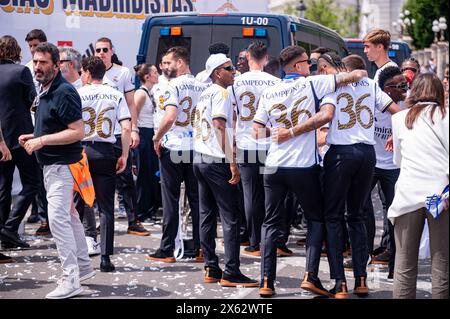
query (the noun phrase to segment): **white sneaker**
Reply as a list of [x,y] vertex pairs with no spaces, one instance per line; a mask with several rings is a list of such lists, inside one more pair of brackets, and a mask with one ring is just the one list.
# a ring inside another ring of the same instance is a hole
[[88,252],[89,256],[99,255],[101,253],[100,244],[95,241],[94,238],[90,237],[91,236],[86,236],[86,241],[88,249]]
[[75,276],[65,276],[59,280],[57,288],[45,296],[46,299],[65,299],[70,298],[79,294],[83,292],[83,290],[80,285],[79,279]]

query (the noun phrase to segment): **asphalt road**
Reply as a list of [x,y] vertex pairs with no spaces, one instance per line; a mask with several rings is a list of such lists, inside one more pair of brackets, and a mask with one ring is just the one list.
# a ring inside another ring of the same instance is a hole
[[[126,234],[127,220],[116,220],[115,253],[112,260],[116,267],[116,271],[112,273],[101,273],[99,270],[100,256],[93,257],[93,264],[97,271],[96,276],[83,284],[84,292],[76,298],[86,298],[90,299],[109,298],[191,299],[203,299],[232,300],[259,299],[258,288],[223,288],[217,284],[203,284],[203,265],[192,260],[182,260],[172,264],[146,261],[146,255],[158,248],[161,235],[161,224],[144,224],[151,232],[151,236],[145,237]],[[25,237],[32,249],[3,251],[14,258],[15,263],[0,265],[0,299],[41,299],[56,287],[56,282],[61,274],[60,266],[53,238],[33,237],[37,224],[26,224]],[[311,299],[315,296],[299,288],[305,265],[305,248],[295,245],[300,236],[295,232],[290,238],[288,247],[294,251],[294,256],[279,258],[277,266],[276,299]],[[387,279],[387,267],[369,266],[368,286],[372,291],[366,299],[391,299],[393,283]],[[431,269],[429,260],[421,260],[417,285],[417,298],[431,299]],[[241,271],[255,280],[260,278],[260,258],[250,257],[241,254]],[[322,258],[319,276],[326,288],[332,288],[332,283],[329,279],[329,270],[326,258]],[[376,245],[381,234],[381,213],[377,196],[374,192],[373,197],[376,204],[377,232]],[[217,249],[221,264],[223,266],[223,249],[220,231],[217,241]],[[353,273],[346,273],[350,292],[353,287]],[[352,295],[351,298],[359,298]]]

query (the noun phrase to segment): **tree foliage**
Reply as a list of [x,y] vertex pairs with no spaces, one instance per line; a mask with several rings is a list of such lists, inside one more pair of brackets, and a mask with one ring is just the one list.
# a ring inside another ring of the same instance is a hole
[[[357,37],[358,35],[357,31],[359,22],[359,17],[355,8],[349,7],[344,9],[336,6],[332,0],[308,0],[304,2],[306,6],[305,17],[307,19],[319,23],[338,32],[342,37]],[[289,4],[284,13],[297,16],[299,13],[296,8],[295,5]]]
[[[412,18],[416,20],[415,24],[412,27],[408,28],[408,32],[413,39],[413,44],[418,49],[422,49],[430,46],[434,39],[434,34],[432,30],[432,24],[434,20],[439,20],[440,17],[444,16],[447,20],[448,25],[450,23],[449,16],[449,0],[407,0],[404,6],[403,10],[409,10]],[[448,27],[445,33],[445,37],[448,41]]]

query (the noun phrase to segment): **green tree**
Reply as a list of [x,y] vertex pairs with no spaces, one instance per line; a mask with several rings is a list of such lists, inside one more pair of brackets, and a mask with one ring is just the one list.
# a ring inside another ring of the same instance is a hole
[[[408,32],[413,39],[413,43],[416,49],[422,49],[428,47],[432,44],[434,38],[434,34],[432,30],[432,24],[434,20],[439,20],[440,17],[444,16],[447,20],[447,25],[449,22],[449,0],[407,0],[403,9],[410,11],[411,15],[416,21],[414,25],[408,29]],[[445,33],[445,38],[448,39],[448,28]]]
[[[355,9],[351,7],[343,9],[336,6],[332,0],[307,0],[305,4],[307,8],[305,12],[305,18],[307,19],[323,25],[338,32],[342,37],[354,37],[358,36],[356,30],[359,23],[359,17]],[[295,5],[289,4],[285,10],[286,14],[297,16],[298,12]]]

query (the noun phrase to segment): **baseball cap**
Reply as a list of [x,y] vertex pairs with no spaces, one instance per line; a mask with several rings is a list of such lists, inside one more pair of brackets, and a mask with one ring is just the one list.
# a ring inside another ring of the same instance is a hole
[[215,69],[224,64],[228,62],[231,62],[231,59],[226,56],[225,54],[220,53],[218,54],[214,54],[210,55],[210,56],[206,62],[205,67],[206,68],[205,73],[205,79],[208,79],[212,74]]

